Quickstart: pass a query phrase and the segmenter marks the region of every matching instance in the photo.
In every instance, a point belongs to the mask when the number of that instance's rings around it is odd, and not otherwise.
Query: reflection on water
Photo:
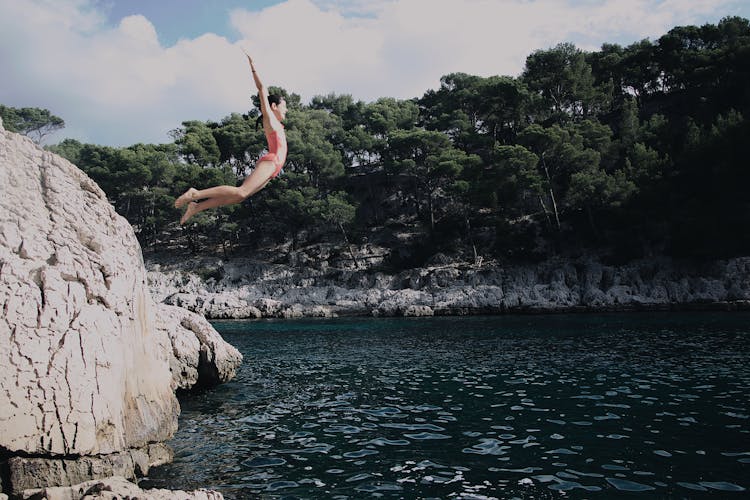
[[[531,498],[639,496],[645,498],[747,495],[750,473],[750,314],[656,314],[407,319],[362,319],[226,322],[214,325],[246,358],[236,380],[212,390],[183,397],[179,431],[171,443],[176,453],[175,463],[154,470],[144,486],[180,488],[209,487],[222,491],[229,498]]]

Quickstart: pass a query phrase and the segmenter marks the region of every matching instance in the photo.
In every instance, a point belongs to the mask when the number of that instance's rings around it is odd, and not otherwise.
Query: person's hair
[[[268,94],[268,102],[269,106],[273,104],[279,105],[284,99],[283,95],[277,94]],[[256,120],[255,126],[256,130],[262,122],[263,117],[262,112]]]

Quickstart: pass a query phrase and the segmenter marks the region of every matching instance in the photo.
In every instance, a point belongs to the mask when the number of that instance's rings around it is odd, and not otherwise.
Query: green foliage
[[[343,226],[350,226],[354,222],[356,213],[356,207],[348,201],[348,195],[344,192],[335,192],[327,196],[324,203],[320,204],[320,218],[327,223],[332,224],[337,224]]]
[[[262,129],[256,128],[254,119],[248,115],[241,115],[237,113],[233,113],[212,128],[212,134],[219,151],[218,163],[224,163],[228,162],[241,165],[253,157],[259,157],[265,145]],[[209,145],[211,140],[206,139]]]
[[[80,153],[84,146],[81,142],[73,139],[65,139],[56,145],[50,146],[47,149],[61,156],[76,165],[80,165]]]
[[[620,170],[611,175],[598,168],[591,166],[572,175],[568,195],[568,203],[571,207],[582,208],[615,208],[621,206],[636,190],[635,184],[627,178],[624,172]]]
[[[480,197],[488,206],[497,208],[498,204],[507,212],[514,212],[518,215],[524,214],[529,210],[535,210],[538,206],[536,200],[540,197],[545,196],[548,188],[546,178],[539,168],[539,157],[522,145],[497,145],[492,156],[492,170],[486,173],[485,177],[486,181],[478,184],[478,191],[482,193]]]
[[[34,139],[36,143],[41,143],[44,137],[65,127],[65,123],[63,119],[51,114],[50,110],[38,108],[16,108],[0,105],[0,117],[2,117],[4,128],[9,131],[24,134]]]
[[[289,150],[286,169],[305,175],[310,183],[317,188],[327,190],[345,173],[341,155],[332,144],[331,139],[341,127],[341,122],[338,117],[320,110],[309,110],[305,112],[290,112],[287,116],[287,138]]]
[[[409,249],[394,249],[392,265],[417,265],[436,252],[463,245],[470,248],[447,250],[510,259],[542,258],[552,252],[609,247],[614,255],[633,257],[646,249],[693,257],[729,256],[750,253],[750,201],[747,162],[750,132],[750,22],[733,16],[713,25],[676,27],[657,40],[643,40],[627,46],[604,44],[599,51],[585,52],[568,43],[530,53],[521,77],[472,75],[458,72],[442,76],[439,87],[414,100],[382,98],[370,103],[354,100],[351,95],[323,94],[304,104],[298,95],[277,87],[268,90],[285,95],[289,108],[286,123],[289,151],[285,172],[247,202],[200,214],[189,228],[182,229],[192,248],[221,248],[227,255],[235,248],[311,238],[342,238],[350,244],[350,233],[387,237],[388,231],[420,232],[426,236]],[[262,130],[254,126],[259,104],[254,94],[255,109],[231,114],[218,122],[187,121],[173,132],[174,143],[114,148],[85,144],[69,139],[49,148],[76,163],[101,185],[119,212],[131,221],[145,246],[156,245],[175,226],[180,214],[171,206],[175,196],[192,187],[240,183],[267,146]],[[6,129],[33,122],[31,113],[23,123],[14,108],[0,107]]]
[[[417,104],[411,101],[401,101],[391,98],[382,98],[366,106],[363,111],[363,116],[366,127],[371,133],[381,137],[387,135],[388,132],[395,129],[410,129],[415,125],[418,114],[418,108]]]
[[[182,123],[182,128],[172,131],[172,135],[181,155],[188,162],[197,164],[202,167],[215,166],[219,164],[221,157],[221,153],[215,137],[209,124],[197,121],[187,121]]]
[[[535,51],[527,59],[522,78],[532,92],[536,93],[540,98],[539,104],[542,115],[547,115],[553,119],[563,121],[567,118],[585,118],[599,111],[607,102],[609,97],[603,89],[596,87],[591,65],[587,60],[586,54],[569,43],[562,43],[552,49]]]

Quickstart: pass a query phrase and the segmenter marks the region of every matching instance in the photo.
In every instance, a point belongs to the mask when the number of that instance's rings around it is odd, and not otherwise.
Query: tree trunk
[[[554,212],[556,222],[557,230],[560,231],[561,227],[559,215],[555,198],[553,190],[551,186],[550,185],[549,191]]]
[[[544,155],[542,155],[542,162],[545,173],[548,183],[549,188],[549,192],[557,226],[557,230],[560,231],[560,222],[559,215],[550,176],[544,159]]]
[[[471,226],[469,217],[467,212],[465,215],[465,222],[467,234],[467,237],[472,246],[474,261],[475,265],[479,265],[480,261],[476,247],[473,237],[471,233]]]
[[[360,269],[360,265],[358,260],[357,259],[353,250],[353,248],[348,239],[348,237],[344,228],[340,221],[339,223],[338,221],[338,225],[343,235],[345,241],[349,250],[349,252],[354,262],[357,269]]]
[[[542,194],[539,194],[538,197],[542,208],[549,227],[552,227],[552,223],[550,217],[549,212],[544,202]]]

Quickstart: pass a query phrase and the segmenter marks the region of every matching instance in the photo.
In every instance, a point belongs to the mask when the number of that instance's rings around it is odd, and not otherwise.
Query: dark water
[[[218,489],[228,498],[631,498],[748,498],[750,486],[750,314],[666,314],[580,315],[413,319],[361,319],[231,322],[214,323],[223,336],[243,353],[245,360],[236,380],[211,391],[183,396],[180,429],[171,444],[176,451],[175,463],[154,470],[146,486],[181,488],[208,487]]]

